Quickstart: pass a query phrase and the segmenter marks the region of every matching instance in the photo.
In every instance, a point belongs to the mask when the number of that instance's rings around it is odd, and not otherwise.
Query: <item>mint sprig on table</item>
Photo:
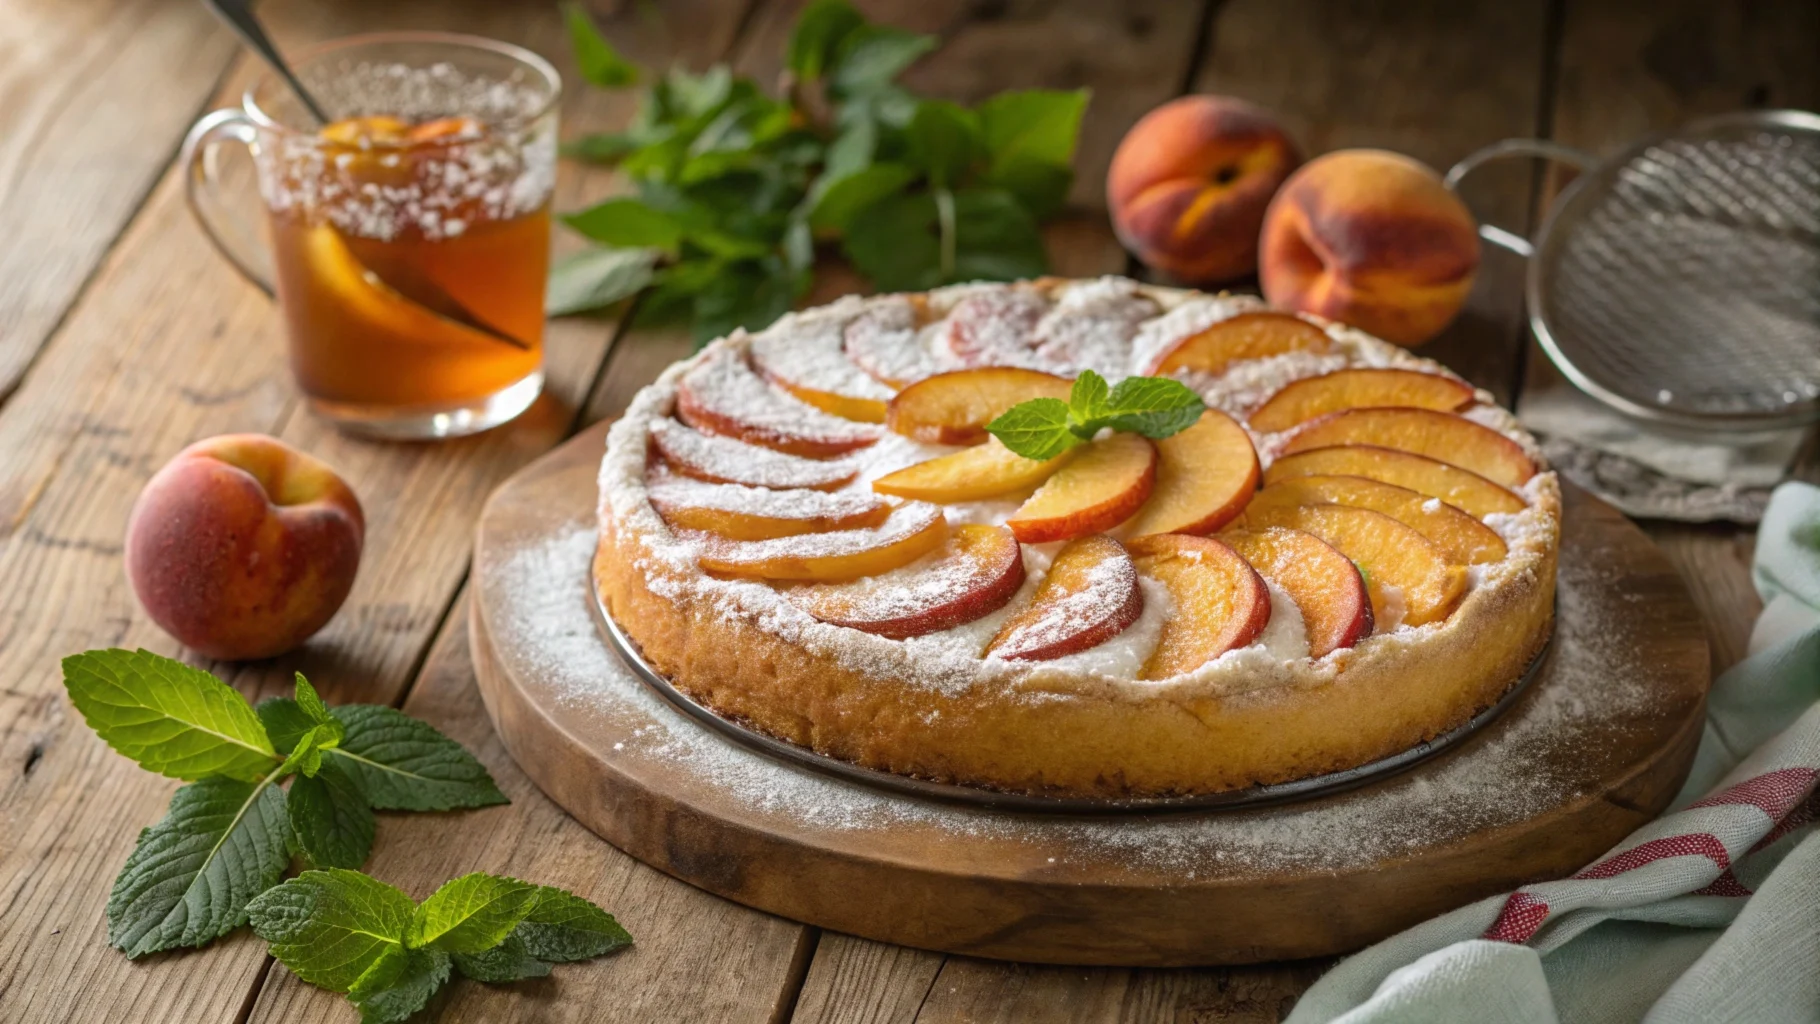
[[[1085,369],[1073,383],[1069,400],[1038,398],[1019,403],[990,422],[986,429],[1011,451],[1030,459],[1047,460],[1092,439],[1103,429],[1136,433],[1151,439],[1164,439],[1194,424],[1206,408],[1203,399],[1180,381],[1158,377],[1127,377],[1112,387],[1096,372]]]
[[[698,75],[675,68],[653,77],[627,130],[584,137],[566,146],[569,156],[618,167],[638,189],[563,218],[569,226],[604,247],[571,256],[552,269],[547,307],[552,316],[598,309],[637,293],[640,320],[692,319],[698,343],[742,326],[757,329],[770,323],[809,290],[818,242],[834,245],[880,289],[908,291],[975,279],[1007,280],[1042,275],[1048,264],[1037,222],[1060,211],[1072,180],[1071,165],[1088,96],[1084,90],[1003,92],[972,108],[916,96],[896,83],[897,76],[938,44],[935,38],[868,23],[846,0],[816,0],[803,9],[788,43],[778,96],[720,64]],[[629,87],[640,75],[600,35],[584,11],[571,5],[566,14],[578,64],[592,85],[612,89]]]
[[[440,811],[507,803],[488,772],[469,752],[426,723],[387,706],[327,706],[300,673],[292,698],[271,698],[253,708],[240,693],[208,673],[147,651],[91,650],[63,660],[64,682],[74,705],[104,742],[149,770],[190,783],[177,790],[163,819],[142,832],[107,901],[109,941],[131,958],[179,947],[204,945],[250,920],[278,957],[307,980],[348,994],[368,1021],[399,1021],[419,1009],[454,968],[477,980],[495,982],[548,974],[552,963],[596,957],[632,941],[610,916],[590,902],[557,889],[480,874],[455,879],[418,906],[396,889],[355,871],[369,857],[376,830],[375,810]],[[309,871],[280,883],[295,857]]]

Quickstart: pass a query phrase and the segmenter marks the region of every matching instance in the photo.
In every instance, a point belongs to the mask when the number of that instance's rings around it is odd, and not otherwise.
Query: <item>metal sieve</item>
[[[1540,157],[1573,165],[1582,172],[1557,198],[1532,241],[1490,224],[1479,229],[1484,240],[1529,259],[1526,294],[1531,329],[1550,358],[1577,387],[1625,414],[1649,421],[1698,430],[1763,431],[1820,422],[1820,116],[1796,110],[1717,115],[1639,142],[1604,163],[1583,152],[1541,139],[1510,139],[1479,150],[1452,167],[1445,179],[1450,189],[1485,162],[1508,157]]]

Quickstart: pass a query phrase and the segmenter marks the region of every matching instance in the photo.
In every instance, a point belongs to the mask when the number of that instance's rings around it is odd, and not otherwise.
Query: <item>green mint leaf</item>
[[[391,954],[399,954],[415,908],[411,898],[398,889],[353,870],[329,869],[307,871],[263,893],[248,909],[253,930],[272,947],[270,953],[306,982],[338,992],[346,993]]]
[[[1205,410],[1205,404],[1199,395],[1176,379],[1155,377],[1128,377],[1112,389],[1106,404],[1106,424],[1117,430],[1137,433],[1154,440],[1168,437],[1194,424]]]
[[[546,315],[563,316],[600,310],[636,293],[651,283],[659,251],[647,248],[603,248],[581,251],[558,261],[551,269],[546,296]]]
[[[742,261],[725,265],[724,270],[695,297],[692,304],[693,334],[697,348],[738,328],[754,331],[765,328],[791,308],[798,293],[798,276],[775,257],[761,261]]]
[[[951,188],[959,183],[982,149],[978,119],[972,112],[948,101],[926,100],[918,105],[907,130],[906,139],[911,164],[926,173],[935,189]]]
[[[142,649],[134,652],[114,649],[90,651],[63,659],[64,682],[73,703],[102,741],[150,771],[186,781],[224,775],[249,782],[263,778],[280,760],[256,713],[241,694],[207,673]]]
[[[296,773],[309,777],[315,776],[321,768],[324,749],[332,749],[340,738],[337,732],[338,723],[314,725],[300,738],[280,766],[278,773],[280,778]]]
[[[809,223],[814,229],[838,231],[846,229],[859,211],[890,196],[900,193],[916,178],[917,173],[906,165],[894,163],[878,163],[836,178],[825,174],[811,189],[809,195]]]
[[[1091,439],[1107,415],[1107,400],[1110,393],[1110,386],[1098,373],[1090,369],[1084,369],[1072,385],[1069,401],[1071,428],[1084,439]]]
[[[272,697],[261,700],[254,710],[277,754],[289,755],[299,739],[317,724],[302,709],[293,698]]]
[[[887,85],[918,59],[938,46],[938,38],[883,26],[864,25],[849,33],[842,42],[834,59],[830,85],[836,96],[855,97],[875,91]]]
[[[596,957],[632,945],[633,938],[610,914],[588,900],[552,886],[540,886],[538,899],[525,920],[513,934],[522,939],[529,955],[543,961],[568,962]]]
[[[370,855],[376,828],[375,816],[358,784],[337,761],[324,761],[314,776],[301,776],[294,779],[287,794],[287,810],[294,848],[312,868],[359,868]]]
[[[370,705],[341,705],[330,710],[346,729],[341,744],[328,755],[357,781],[374,809],[426,811],[486,806],[508,802],[484,767],[466,750],[426,723],[389,707]]]
[[[822,178],[833,181],[869,166],[875,159],[879,133],[878,122],[872,115],[869,105],[854,104],[854,113],[845,118],[840,133],[827,148]]]
[[[1060,91],[1033,90],[1001,93],[981,103],[978,110],[988,162],[984,180],[1012,194],[1034,217],[1047,217],[1062,206],[1072,181],[1072,162],[1078,141],[1080,123],[1089,98],[1088,90]]]
[[[841,241],[847,258],[882,291],[921,291],[943,284],[940,241],[937,234],[937,210],[933,198],[926,193],[892,196],[855,212]]]
[[[314,724],[336,724],[327,707],[314,688],[300,672],[295,674],[294,691],[294,698],[298,707]]]
[[[454,967],[469,979],[488,983],[505,983],[529,978],[546,976],[551,973],[551,963],[530,955],[523,940],[515,932],[493,948],[477,954],[453,954]]]
[[[616,197],[581,212],[564,216],[564,222],[588,238],[606,245],[630,248],[653,248],[673,253],[685,237],[685,227],[671,213],[657,209],[638,199]]]
[[[801,79],[812,80],[820,77],[828,67],[834,54],[848,35],[865,24],[863,17],[845,0],[814,0],[799,15],[787,45],[785,67]]]
[[[638,77],[637,68],[622,57],[600,33],[584,8],[578,3],[564,4],[564,16],[576,60],[576,64],[584,79],[597,86],[610,89],[622,88],[635,84]]]
[[[539,887],[519,880],[476,872],[446,882],[417,907],[405,941],[409,948],[436,948],[450,953],[479,954],[498,945],[525,919],[539,899]]]
[[[611,132],[589,134],[566,142],[561,147],[562,155],[592,163],[610,165],[615,164],[644,145],[647,140],[633,132]]]
[[[1034,219],[1009,193],[995,189],[968,189],[954,193],[954,216],[957,228],[955,239],[956,251],[950,282],[978,280],[1016,280],[1039,276],[1047,272],[1048,266],[1043,239]]]
[[[449,954],[436,950],[394,948],[387,951],[348,991],[349,998],[360,1012],[362,1024],[400,1024],[424,1008],[432,997],[451,976],[451,959]]]
[[[987,424],[987,430],[1010,450],[1026,458],[1048,460],[1083,442],[1070,428],[1069,404],[1055,398],[1038,398],[1019,403]]]
[[[275,772],[255,784],[228,778],[208,778],[178,789],[164,819],[143,832],[115,882],[107,904],[110,942],[131,958],[175,947],[203,945],[246,922],[248,903],[278,882],[289,862],[285,793],[274,784]]]

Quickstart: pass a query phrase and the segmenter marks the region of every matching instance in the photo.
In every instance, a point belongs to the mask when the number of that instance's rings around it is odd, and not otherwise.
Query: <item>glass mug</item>
[[[349,431],[392,438],[448,437],[477,432],[510,420],[532,404],[542,389],[544,311],[560,79],[547,61],[517,46],[454,34],[411,32],[354,36],[306,50],[292,64],[300,81],[335,122],[321,127],[275,75],[268,73],[249,86],[241,107],[212,112],[191,128],[181,156],[191,209],[215,245],[242,274],[280,302],[287,328],[290,360],[300,389],[315,412]],[[219,146],[230,139],[251,150],[270,245],[225,203]]]

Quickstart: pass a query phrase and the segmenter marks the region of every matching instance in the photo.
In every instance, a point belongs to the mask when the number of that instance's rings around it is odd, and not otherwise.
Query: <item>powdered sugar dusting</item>
[[[799,401],[761,379],[742,358],[741,349],[725,343],[713,349],[683,377],[680,385],[690,401],[679,404],[678,412],[696,428],[714,432],[718,417],[770,439],[811,438],[836,444],[861,445],[873,443],[881,432],[876,428],[834,416]],[[696,408],[707,414],[707,419],[690,412]]]
[[[902,387],[940,371],[940,367],[930,348],[928,335],[920,332],[915,305],[905,296],[893,295],[876,300],[845,326],[844,334],[844,353],[853,363],[878,380],[892,382]]]
[[[1115,547],[1116,557],[1100,557],[1087,566],[1077,585],[1070,589],[1051,587],[1039,591],[1028,615],[1020,617],[1002,637],[990,657],[1009,657],[1050,648],[1083,634],[1103,629],[1122,618],[1132,602],[1134,593],[1143,594],[1138,586],[1139,578],[1131,559]]]
[[[755,367],[765,376],[780,382],[848,398],[886,402],[895,392],[859,368],[843,351],[845,329],[858,316],[863,304],[858,297],[849,297],[829,306],[799,314],[790,314],[751,339],[750,352]]]
[[[1136,283],[1124,278],[1108,277],[1071,287],[1034,328],[1032,342],[1041,365],[1067,377],[1091,369],[1114,383],[1130,374],[1133,335],[1142,323],[1161,312],[1157,303],[1137,290]]]
[[[657,450],[677,471],[711,481],[777,489],[796,488],[828,488],[853,480],[859,468],[848,460],[812,460],[745,443],[733,438],[701,433],[668,419],[658,419],[650,424],[650,437]]]
[[[881,508],[883,501],[862,492],[851,491],[835,493],[804,489],[776,490],[731,484],[710,483],[683,477],[665,475],[654,478],[650,485],[651,500],[661,508],[665,505],[717,510],[773,519],[806,520],[860,516]]]

